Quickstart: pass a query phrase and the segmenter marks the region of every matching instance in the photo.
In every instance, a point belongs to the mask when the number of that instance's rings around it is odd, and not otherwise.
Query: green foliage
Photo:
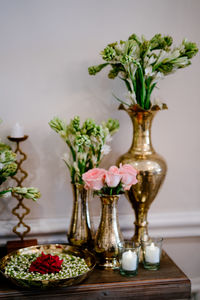
[[[9,150],[8,149],[7,145],[3,144],[1,144],[2,146],[0,152],[0,185],[5,181],[6,181],[8,177],[15,175],[15,174],[17,170],[17,165],[15,162],[16,158],[16,154]]]
[[[12,193],[22,196],[22,197],[27,199],[31,199],[35,201],[40,197],[40,193],[38,189],[33,187],[27,187],[29,188],[23,187],[13,187],[12,189]]]
[[[107,154],[110,150],[110,147],[106,144],[111,140],[111,136],[118,130],[119,126],[119,122],[116,120],[110,119],[106,122],[102,122],[102,124],[96,124],[94,120],[89,118],[85,120],[81,127],[80,121],[80,117],[76,116],[71,120],[69,124],[55,116],[49,123],[50,127],[60,135],[66,143],[69,148],[69,155],[66,155],[63,159],[67,166],[70,172],[72,183],[83,183],[82,178],[82,174],[90,169],[98,166],[103,156]]]
[[[10,146],[6,145],[7,144],[0,143],[0,185],[4,182],[10,177],[15,175],[17,171],[16,156],[16,154],[10,150]],[[37,188],[30,187],[26,188],[18,187],[8,187],[8,188],[1,191],[0,192],[0,198],[2,197],[6,197],[12,193],[14,193],[23,196],[23,198],[31,199],[35,201],[36,199],[40,197],[40,193]]]
[[[89,67],[88,70],[90,75],[95,75],[108,65],[110,65],[111,69],[108,74],[108,78],[113,79],[118,77],[123,80],[128,90],[131,102],[130,105],[138,104],[143,109],[147,110],[152,107],[151,98],[152,92],[156,86],[159,79],[174,72],[178,69],[183,68],[191,64],[191,58],[198,53],[197,45],[184,39],[178,47],[172,47],[173,41],[172,37],[159,34],[155,34],[150,40],[146,40],[143,36],[140,39],[136,34],[132,34],[127,41],[116,42],[108,45],[101,53],[102,59],[106,61],[106,63]],[[116,97],[114,97],[122,103],[124,102]]]

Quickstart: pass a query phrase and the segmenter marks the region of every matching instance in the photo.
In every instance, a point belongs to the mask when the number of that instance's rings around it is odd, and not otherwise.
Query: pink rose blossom
[[[113,187],[111,188],[118,186],[118,185],[120,181],[122,176],[121,175],[119,172],[119,169],[115,166],[111,166],[107,172],[106,171],[105,181],[108,186],[109,187]]]
[[[137,173],[138,173],[136,169],[131,166],[130,164],[126,164],[124,165],[120,164],[119,173],[120,173],[122,177],[121,181],[123,185],[125,191],[130,189],[132,185],[136,184],[139,181],[136,179]]]
[[[85,188],[88,189],[99,190],[103,188],[106,171],[103,169],[99,168],[95,168],[88,171],[82,175],[82,178],[85,183]]]

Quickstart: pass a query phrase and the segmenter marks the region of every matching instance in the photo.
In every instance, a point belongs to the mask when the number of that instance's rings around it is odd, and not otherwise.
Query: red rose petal
[[[29,272],[38,272],[42,274],[59,272],[60,271],[62,267],[61,267],[63,260],[60,259],[58,255],[52,256],[54,255],[48,254],[44,254],[42,251],[41,256],[37,257],[37,259],[31,263],[29,270]]]

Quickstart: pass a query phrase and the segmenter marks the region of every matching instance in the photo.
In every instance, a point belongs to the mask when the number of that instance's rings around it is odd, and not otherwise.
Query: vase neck
[[[132,146],[131,144],[130,152],[131,152],[137,155],[144,155],[151,154],[156,151],[154,151],[151,140],[151,128],[153,117],[154,119],[155,112],[136,112],[132,113],[128,113],[131,118],[133,124],[133,128],[134,132]]]
[[[116,219],[117,215],[117,204],[119,197],[120,196],[115,195],[113,196],[101,196],[102,210],[102,218],[111,218],[112,221]]]
[[[71,224],[69,230],[68,237],[69,241],[72,245],[81,246],[87,246],[91,244],[92,239],[91,232],[91,228],[89,212],[88,204],[89,196],[89,191],[85,190],[83,185],[77,184],[72,184],[73,198],[73,210],[71,220]]]

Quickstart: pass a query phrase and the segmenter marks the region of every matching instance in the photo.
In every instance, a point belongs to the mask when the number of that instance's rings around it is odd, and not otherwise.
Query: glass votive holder
[[[137,275],[138,269],[139,260],[140,252],[140,246],[136,246],[133,241],[125,241],[123,245],[124,246],[119,247],[119,256],[120,268],[119,270],[121,275],[130,277],[133,276]]]
[[[158,270],[160,266],[160,262],[162,251],[162,244],[163,238],[151,238],[147,241],[142,241],[143,262],[143,265],[145,269],[152,270]]]

